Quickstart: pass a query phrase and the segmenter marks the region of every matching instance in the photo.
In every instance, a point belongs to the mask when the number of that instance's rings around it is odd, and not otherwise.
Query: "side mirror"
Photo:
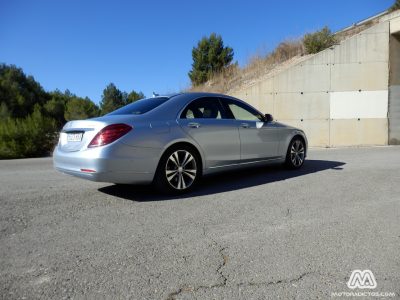
[[[265,121],[268,122],[272,122],[274,120],[272,115],[270,114],[265,114],[264,118],[265,116]]]

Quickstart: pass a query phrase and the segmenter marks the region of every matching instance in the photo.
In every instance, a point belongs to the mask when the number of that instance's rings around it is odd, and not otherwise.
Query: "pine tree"
[[[212,75],[221,71],[230,64],[233,59],[234,54],[233,49],[229,47],[225,47],[221,36],[213,33],[208,37],[204,37],[199,41],[197,47],[192,48],[192,57],[193,61],[192,66],[192,70],[188,74],[191,80],[193,86],[195,86],[203,83],[210,79]]]

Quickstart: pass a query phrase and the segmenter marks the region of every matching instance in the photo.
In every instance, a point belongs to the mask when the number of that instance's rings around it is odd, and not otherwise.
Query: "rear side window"
[[[127,105],[112,112],[107,115],[140,115],[150,111],[164,103],[170,98],[167,97],[157,97],[153,98],[150,98],[139,100]]]
[[[220,103],[218,98],[206,97],[208,98],[202,98],[195,100],[188,105],[182,113],[181,116],[182,119],[221,119],[223,118],[223,110]]]

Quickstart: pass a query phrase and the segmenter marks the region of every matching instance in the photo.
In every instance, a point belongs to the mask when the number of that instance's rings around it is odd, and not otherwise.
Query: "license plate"
[[[80,142],[82,139],[83,133],[68,133],[67,136],[67,141],[70,142]]]

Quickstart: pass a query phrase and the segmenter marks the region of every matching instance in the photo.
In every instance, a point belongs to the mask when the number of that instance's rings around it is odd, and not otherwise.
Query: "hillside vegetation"
[[[254,55],[244,67],[241,67],[237,64],[230,64],[218,72],[214,72],[205,83],[198,85],[193,85],[187,90],[192,91],[198,91],[222,93],[229,94],[232,90],[237,90],[250,85],[272,75],[272,74],[306,59],[310,56],[332,46],[372,26],[378,22],[376,19],[357,25],[335,34],[331,32],[329,28],[325,27],[315,32],[306,34],[300,38],[282,42],[272,51],[264,55]]]
[[[57,141],[59,131],[67,121],[95,117],[103,115],[120,107],[144,97],[143,93],[134,91],[127,93],[119,90],[112,82],[104,89],[101,102],[99,107],[88,98],[79,97],[67,90],[63,92],[57,90],[48,92],[31,76],[27,76],[22,69],[12,65],[0,64],[0,159],[35,157],[48,155],[53,149]]]

